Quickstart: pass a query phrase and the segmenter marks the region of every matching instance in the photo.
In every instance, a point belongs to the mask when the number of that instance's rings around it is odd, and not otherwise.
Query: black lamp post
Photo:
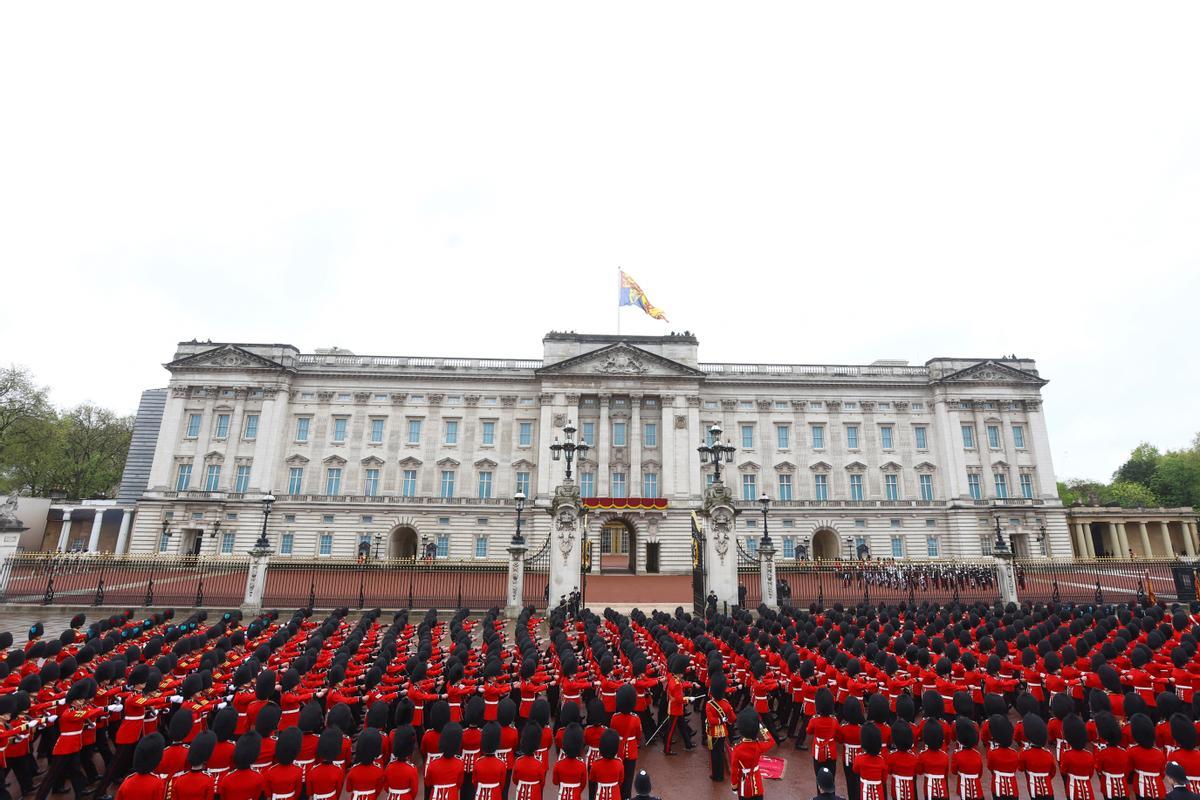
[[[215,539],[220,531],[221,527],[221,519],[216,519],[213,523],[212,530],[209,537]]]
[[[764,492],[760,497],[758,501],[761,506],[761,510],[763,518],[763,531],[760,544],[769,546],[773,544],[769,534],[768,525],[768,511],[771,500]]]
[[[263,496],[261,501],[263,505],[263,523],[260,535],[255,545],[255,549],[262,550],[266,550],[270,548],[270,544],[267,535],[267,530],[268,520],[275,498],[273,494],[269,492]]]
[[[1046,527],[1045,527],[1044,521],[1039,523],[1039,534],[1038,541],[1044,555],[1048,555],[1046,541]]]
[[[1003,537],[999,515],[995,516],[995,528],[996,540],[994,544],[994,550],[1000,552],[1007,552],[1008,546]]]
[[[707,463],[711,461],[714,465],[714,483],[721,483],[721,463],[732,463],[734,453],[736,449],[727,441],[722,445],[720,437],[723,432],[719,424],[713,424],[708,431],[712,442],[711,446],[707,441],[703,441],[697,449],[700,455],[701,463]]]
[[[553,461],[559,461],[565,453],[566,460],[565,479],[569,483],[572,479],[572,464],[577,452],[579,463],[583,462],[590,447],[588,443],[583,441],[576,443],[573,435],[578,431],[569,420],[563,431],[566,442],[560,443],[557,436],[550,447]]]
[[[169,538],[171,536],[170,525],[170,519],[164,518],[162,525],[162,533],[163,537]]]
[[[378,532],[376,532],[373,537],[374,545],[374,556],[375,560],[379,560],[379,553],[382,537],[382,535]]]
[[[516,508],[516,526],[515,531],[512,537],[511,544],[515,546],[526,544],[521,532],[521,517],[524,507],[526,498],[523,492],[517,492],[514,497]]]

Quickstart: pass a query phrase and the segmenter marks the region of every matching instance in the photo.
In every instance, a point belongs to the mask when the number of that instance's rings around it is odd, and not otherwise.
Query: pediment
[[[845,466],[845,470],[852,472],[862,472],[867,469],[867,465],[860,461],[852,461]]]
[[[898,472],[902,469],[901,465],[893,461],[888,461],[881,465],[880,466],[880,470],[886,472]]]
[[[409,456],[398,462],[401,467],[417,467],[421,466],[423,462],[419,459]]]
[[[991,463],[992,470],[1005,470],[1009,469],[1009,464],[1001,459]]]
[[[322,463],[332,466],[341,466],[347,463],[346,459],[337,455],[331,455],[324,459]]]
[[[222,462],[224,459],[224,454],[218,451],[211,451],[204,455],[204,461],[218,462]]]
[[[920,472],[931,472],[936,471],[936,466],[928,461],[919,463],[914,467],[915,471]]]
[[[760,469],[760,465],[752,460],[747,460],[738,465],[739,470],[744,471],[755,471]]]
[[[308,458],[300,454],[294,454],[286,459],[285,460],[286,464],[294,466],[301,466],[309,462]]]
[[[1019,384],[1043,385],[1048,382],[1029,372],[989,359],[944,376],[938,383]]]
[[[585,375],[591,377],[608,375],[615,377],[633,376],[638,377],[681,377],[696,378],[706,375],[700,370],[658,355],[624,342],[617,342],[538,369],[536,374],[547,375]]]
[[[533,469],[535,465],[531,462],[525,459],[518,459],[511,463],[511,467],[518,469]]]
[[[645,468],[657,469],[661,467],[661,463],[654,459],[647,459],[642,462],[642,466]]]
[[[498,466],[497,462],[487,458],[483,458],[474,462],[474,467],[481,469],[492,469]]]
[[[796,467],[794,463],[785,460],[777,463],[773,466],[775,471],[781,473],[791,473],[795,471]]]
[[[370,455],[362,459],[360,463],[365,466],[376,467],[381,466],[385,463],[384,460],[374,455]]]
[[[460,462],[452,458],[448,457],[444,457],[436,462],[437,465],[443,467],[456,467],[460,466]]]
[[[828,463],[823,461],[818,461],[809,466],[809,470],[816,472],[828,472],[832,470],[832,466]]]
[[[226,344],[167,363],[165,367],[173,371],[185,369],[259,369],[282,370],[287,369],[283,364],[258,355],[236,345]]]

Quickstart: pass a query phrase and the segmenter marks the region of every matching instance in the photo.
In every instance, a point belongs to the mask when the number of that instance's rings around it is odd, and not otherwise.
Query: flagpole
[[[620,337],[620,312],[621,306],[620,302],[621,280],[621,268],[618,266],[618,282],[619,290],[618,303],[616,311],[616,328],[617,336]]]

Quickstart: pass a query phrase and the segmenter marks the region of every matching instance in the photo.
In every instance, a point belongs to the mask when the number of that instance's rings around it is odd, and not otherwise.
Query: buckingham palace
[[[377,557],[502,558],[515,525],[515,495],[524,495],[524,534],[535,542],[547,536],[549,500],[565,478],[566,459],[552,460],[552,445],[566,440],[568,426],[589,449],[571,468],[588,514],[588,536],[606,571],[680,573],[690,570],[690,525],[715,468],[696,451],[719,431],[735,452],[720,468],[744,511],[735,523],[747,551],[757,546],[759,496],[771,498],[770,530],[783,558],[958,558],[988,554],[999,522],[1019,556],[1072,555],[1066,515],[1057,493],[1036,363],[1028,358],[935,358],[918,365],[889,359],[862,365],[703,363],[696,335],[622,336],[551,332],[544,337],[542,359],[361,355],[341,347],[305,353],[288,344],[182,342],[165,368],[171,373],[156,437],[147,446],[148,477],[122,551],[220,556],[245,553],[261,532],[260,498],[275,495],[268,537],[277,557]]]

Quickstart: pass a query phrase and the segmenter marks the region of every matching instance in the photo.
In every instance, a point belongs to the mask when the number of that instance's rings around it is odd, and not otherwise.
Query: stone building
[[[570,421],[592,448],[575,470],[582,495],[592,498],[588,534],[607,564],[637,571],[685,572],[690,566],[689,517],[714,469],[701,463],[696,450],[715,423],[737,451],[724,476],[747,510],[737,522],[745,547],[753,550],[762,524],[756,500],[763,492],[772,499],[770,529],[783,557],[849,558],[865,547],[872,557],[972,557],[988,551],[997,517],[1020,555],[1072,555],[1072,541],[1057,493],[1035,362],[1017,358],[935,358],[919,366],[893,360],[864,365],[810,365],[700,362],[697,337],[687,333],[655,337],[555,333],[545,335],[541,360],[410,356],[361,356],[339,348],[304,354],[291,345],[184,342],[176,349],[154,454],[128,545],[132,553],[242,554],[253,544],[263,523],[260,498],[268,490],[277,497],[267,535],[283,557],[353,557],[363,548],[383,556],[410,556],[425,541],[446,558],[502,558],[514,524],[513,494],[519,491],[543,508],[566,464],[550,460],[550,446]],[[525,515],[534,544],[545,535],[547,516],[536,509]]]
[[[1193,508],[1132,508],[1081,506],[1073,506],[1068,509],[1068,522],[1071,530],[1074,555],[1081,558],[1111,557],[1122,558],[1164,558],[1193,557],[1200,553],[1200,542],[1197,538],[1197,519]]]

